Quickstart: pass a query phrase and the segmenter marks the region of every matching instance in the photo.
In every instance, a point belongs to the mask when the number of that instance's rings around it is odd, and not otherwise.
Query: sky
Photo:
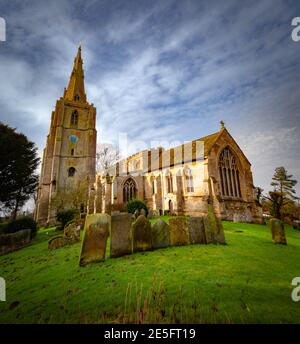
[[[219,131],[221,119],[251,163],[255,185],[269,191],[274,168],[284,166],[299,182],[296,190],[300,195],[300,44],[292,40],[292,19],[300,16],[300,1],[278,0],[177,1],[171,0],[134,0],[82,1],[76,0],[28,1],[0,0],[0,16],[6,20],[6,41],[0,43],[0,120],[24,133],[37,144],[40,154],[45,145],[50,123],[50,117],[57,99],[61,97],[68,82],[77,48],[81,44],[84,63],[86,92],[89,101],[97,107],[97,120],[98,142],[116,142],[120,133],[127,133],[129,142],[136,141],[143,142],[149,146],[155,141],[184,142]]]

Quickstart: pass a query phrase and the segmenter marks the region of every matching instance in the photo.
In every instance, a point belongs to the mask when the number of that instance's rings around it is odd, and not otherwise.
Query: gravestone
[[[236,223],[241,222],[241,218],[239,214],[238,213],[234,213],[233,216],[233,222]]]
[[[110,257],[114,258],[123,256],[128,255],[132,253],[132,238],[131,234],[132,214],[126,213],[120,213],[120,214],[112,216],[111,234],[110,241]]]
[[[137,209],[136,209],[133,214],[134,220],[135,221],[138,217],[140,214],[139,210]]]
[[[152,245],[153,249],[165,248],[166,247],[170,246],[170,230],[169,226],[166,222],[159,218],[151,228]]]
[[[213,243],[226,244],[223,226],[220,219],[215,215],[213,207],[211,204],[208,204],[208,211],[207,215],[203,217],[204,221],[205,235],[207,244]]]
[[[92,262],[102,261],[105,259],[107,240],[110,232],[111,222],[111,217],[107,214],[91,214],[86,216],[83,238],[80,257],[79,265],[82,266]]]
[[[65,227],[63,236],[57,236],[50,239],[48,243],[48,249],[53,250],[53,249],[57,249],[62,247],[76,243],[80,241],[80,225],[77,220],[70,223],[70,224]]]
[[[272,235],[272,239],[275,244],[281,244],[286,245],[287,243],[285,235],[284,225],[283,222],[278,219],[274,218],[273,217],[270,221]]]
[[[132,252],[134,252],[147,251],[152,249],[151,232],[151,224],[149,220],[143,215],[140,215],[132,225]]]
[[[187,219],[186,219],[189,232],[190,242],[192,244],[206,244],[205,230],[204,226],[204,222],[202,217],[187,217]]]
[[[145,215],[143,216],[147,217],[147,213],[145,209],[143,208],[141,209],[140,210],[140,215]]]
[[[73,222],[71,223],[65,227],[64,232],[64,236],[69,239],[69,243],[73,243],[81,241],[80,240],[80,224],[79,226],[77,222]]]
[[[189,240],[189,232],[187,224],[186,218],[182,217],[174,217],[176,218],[169,219],[170,233],[170,239],[171,245],[178,246],[184,245],[188,245],[190,241]]]
[[[48,249],[51,250],[57,249],[65,246],[69,244],[69,243],[68,239],[64,236],[56,236],[52,238],[48,241]]]

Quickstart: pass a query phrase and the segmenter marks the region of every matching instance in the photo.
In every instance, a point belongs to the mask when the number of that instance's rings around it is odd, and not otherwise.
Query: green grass
[[[6,278],[7,288],[7,302],[0,302],[0,323],[63,323],[140,322],[183,323],[187,322],[206,323],[300,323],[300,303],[293,302],[291,298],[291,282],[294,277],[300,275],[300,232],[286,226],[287,246],[276,245],[272,244],[269,226],[224,222],[227,245],[193,245],[181,247],[175,247],[113,259],[108,259],[102,263],[95,263],[83,268],[78,267],[80,244],[48,252],[47,245],[50,235],[55,235],[54,229],[41,229],[31,245],[19,251],[0,257],[0,276]]]

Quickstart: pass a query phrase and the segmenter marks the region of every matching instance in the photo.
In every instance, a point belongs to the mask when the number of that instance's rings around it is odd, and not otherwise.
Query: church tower
[[[74,61],[74,65],[67,89],[64,90],[64,95],[56,103],[55,109],[52,113],[51,120],[50,129],[43,155],[40,182],[38,190],[36,212],[36,221],[43,225],[56,223],[56,212],[61,209],[76,209],[82,213],[88,211],[88,203],[89,193],[95,181],[96,139],[96,108],[87,101],[84,84],[84,78],[83,63],[81,55],[81,47],[79,47]]]

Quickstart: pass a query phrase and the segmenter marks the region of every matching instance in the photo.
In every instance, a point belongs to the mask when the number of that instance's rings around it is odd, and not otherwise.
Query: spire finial
[[[220,127],[221,130],[225,128],[225,124],[223,120],[220,121],[221,129]]]

